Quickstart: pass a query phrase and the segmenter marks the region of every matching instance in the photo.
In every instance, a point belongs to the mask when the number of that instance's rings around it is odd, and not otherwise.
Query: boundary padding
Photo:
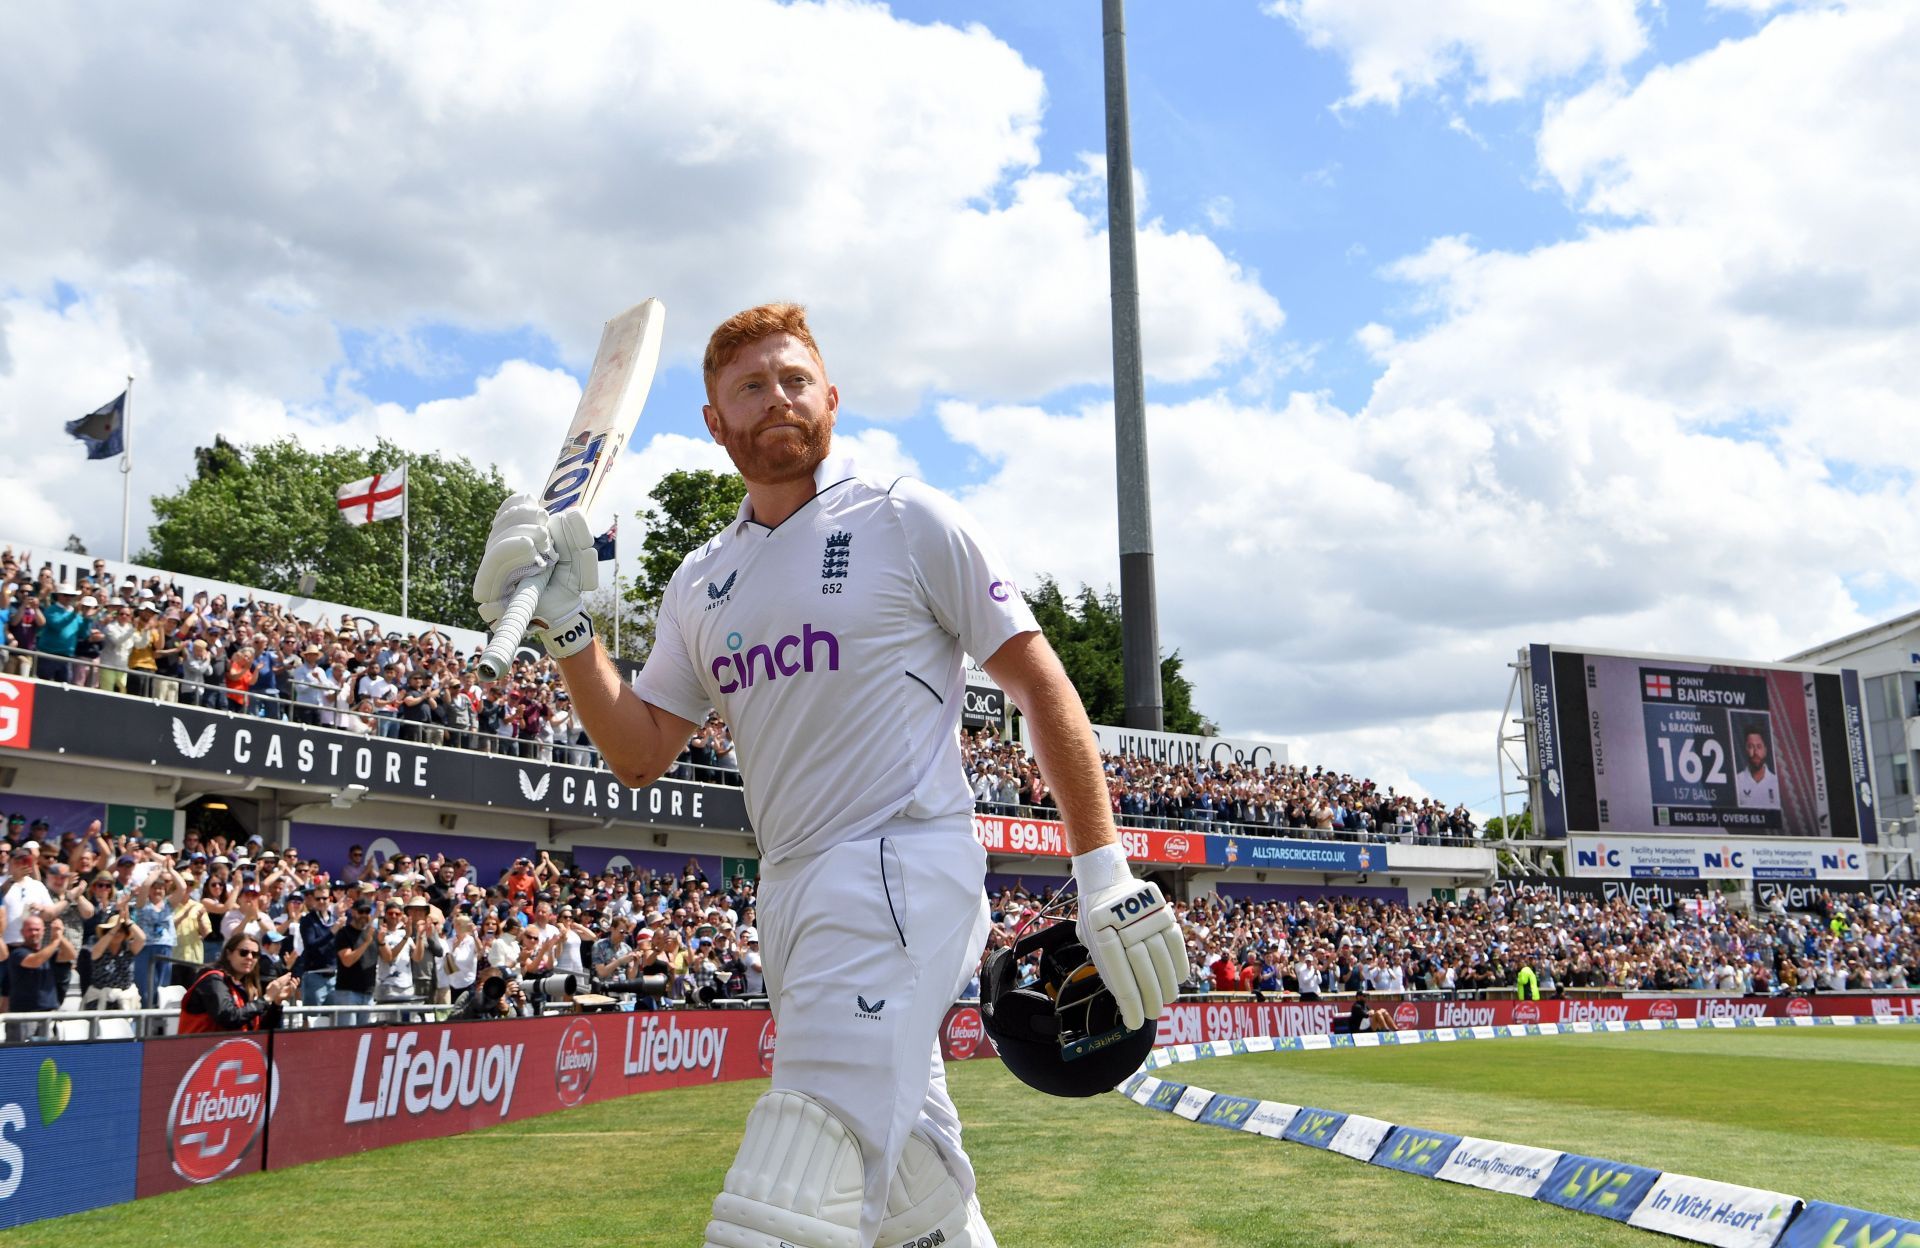
[[[1856,1244],[1882,1248],[1920,1248],[1920,1221],[1577,1154],[1400,1125],[1355,1114],[1225,1094],[1157,1077],[1153,1072],[1172,1065],[1241,1054],[1616,1032],[1700,1029],[1699,1020],[1648,1019],[1625,1022],[1514,1025],[1330,1036],[1254,1037],[1159,1048],[1115,1091],[1142,1106],[1200,1123],[1345,1154],[1367,1164],[1528,1198],[1720,1248],[1822,1248]],[[1711,1019],[1713,1029],[1920,1024],[1920,1017]]]

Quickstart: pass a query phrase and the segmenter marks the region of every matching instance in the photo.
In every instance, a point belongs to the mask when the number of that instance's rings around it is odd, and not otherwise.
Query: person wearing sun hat
[[[68,684],[71,680],[71,664],[82,632],[87,626],[87,619],[79,609],[79,590],[70,583],[60,583],[55,589],[52,602],[44,605],[42,612],[46,622],[37,635],[38,647],[44,657],[38,661],[37,674],[40,680]]]

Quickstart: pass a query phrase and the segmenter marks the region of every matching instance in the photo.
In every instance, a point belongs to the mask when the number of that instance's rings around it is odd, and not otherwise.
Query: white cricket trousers
[[[895,820],[871,839],[843,843],[814,855],[761,868],[758,899],[764,970],[777,1032],[772,1088],[805,1093],[826,1105],[858,1138],[864,1158],[865,1180],[861,1243],[872,1243],[884,1216],[889,1183],[910,1132],[917,1128],[933,1142],[965,1196],[974,1193],[974,1172],[961,1146],[959,1118],[948,1092],[937,1034],[945,1014],[976,968],[991,923],[984,892],[985,854],[972,835],[970,815],[945,820]]]

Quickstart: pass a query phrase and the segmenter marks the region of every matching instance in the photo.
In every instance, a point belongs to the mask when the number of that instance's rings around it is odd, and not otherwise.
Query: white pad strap
[[[859,1141],[833,1113],[809,1095],[785,1090],[765,1093],[750,1112],[739,1152],[726,1177],[705,1232],[706,1248],[864,1248],[859,1233],[864,1174]]]
[[[890,1184],[885,1215],[876,1242],[879,1248],[970,1248],[971,1240],[967,1233],[969,1208],[958,1186],[933,1144],[917,1132],[909,1135]]]

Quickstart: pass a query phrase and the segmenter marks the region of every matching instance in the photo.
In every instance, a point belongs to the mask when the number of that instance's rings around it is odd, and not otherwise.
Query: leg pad
[[[890,1185],[885,1219],[880,1230],[876,1248],[974,1248],[968,1230],[969,1206],[934,1145],[917,1132],[909,1135]]]
[[[859,1224],[863,1191],[863,1166],[858,1141],[836,1116],[813,1098],[797,1092],[773,1090],[762,1097],[750,1112],[740,1150],[717,1199],[706,1232],[706,1248],[860,1248]]]

